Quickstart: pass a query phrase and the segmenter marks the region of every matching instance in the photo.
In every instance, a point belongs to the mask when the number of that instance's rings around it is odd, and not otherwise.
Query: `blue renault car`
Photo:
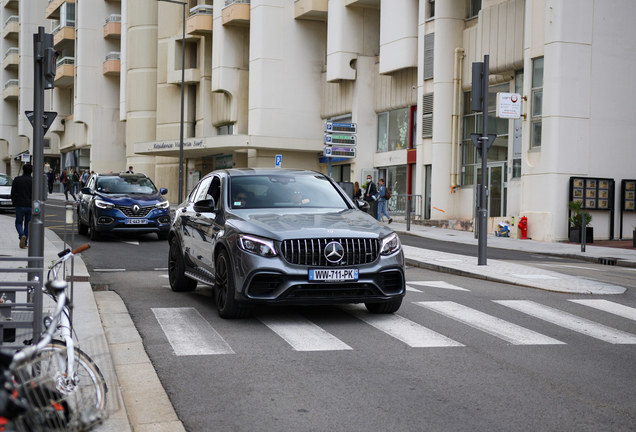
[[[78,234],[90,234],[90,240],[99,240],[103,234],[112,233],[156,233],[160,240],[167,240],[171,222],[169,201],[163,196],[168,192],[165,188],[157,189],[151,179],[143,174],[94,174],[90,176],[85,187],[81,191],[78,197]]]

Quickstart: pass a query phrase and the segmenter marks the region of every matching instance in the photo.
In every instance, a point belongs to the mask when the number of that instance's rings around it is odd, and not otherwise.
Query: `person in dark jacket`
[[[369,213],[375,218],[377,218],[377,194],[378,192],[377,187],[373,181],[371,175],[367,175],[367,185],[363,200],[369,202]]]
[[[70,193],[74,200],[77,201],[77,199],[73,191],[74,189],[74,173],[66,173],[66,169],[65,171],[65,178],[64,183],[65,187],[64,191],[67,203],[68,201],[68,193]]]
[[[23,168],[23,175],[15,178],[12,185],[11,192],[11,199],[14,206],[16,215],[15,224],[19,239],[20,248],[27,248],[28,240],[28,227],[31,219],[32,199],[32,164],[25,164]]]
[[[51,194],[53,190],[53,186],[55,182],[56,178],[56,176],[52,169],[49,169],[49,171],[47,174],[48,189],[48,193]]]

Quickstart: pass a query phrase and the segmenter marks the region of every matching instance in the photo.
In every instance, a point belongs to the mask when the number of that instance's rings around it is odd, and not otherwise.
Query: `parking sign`
[[[278,168],[282,168],[282,155],[276,155],[275,158],[275,167]]]

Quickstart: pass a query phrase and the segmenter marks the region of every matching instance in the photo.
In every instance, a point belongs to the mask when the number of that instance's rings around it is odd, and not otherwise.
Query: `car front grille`
[[[313,266],[345,266],[367,264],[375,261],[379,254],[379,241],[375,239],[339,238],[331,238],[329,239],[296,239],[283,241],[281,245],[281,253],[285,260],[291,264]],[[325,255],[325,248],[329,243],[334,241],[340,243],[344,250],[344,255],[341,261],[334,263],[328,261]]]
[[[150,212],[150,211],[154,209],[154,206],[150,206],[140,207],[139,211],[135,214],[130,206],[124,206],[118,205],[114,207],[119,210],[127,217],[146,217]]]
[[[292,299],[307,298],[318,299],[329,299],[348,298],[367,297],[381,295],[373,284],[365,283],[326,283],[324,284],[309,284],[296,286],[286,293],[285,299]]]
[[[0,194],[0,199],[9,199],[11,198],[9,194]]]

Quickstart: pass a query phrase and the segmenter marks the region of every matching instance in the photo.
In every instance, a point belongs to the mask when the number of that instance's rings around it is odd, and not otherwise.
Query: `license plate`
[[[309,281],[345,281],[358,280],[359,270],[357,269],[309,269]]]
[[[0,200],[0,205],[4,205],[8,206],[12,205],[12,201],[8,200],[2,200],[1,202]]]
[[[126,222],[126,224],[147,224],[147,219],[127,219]]]

